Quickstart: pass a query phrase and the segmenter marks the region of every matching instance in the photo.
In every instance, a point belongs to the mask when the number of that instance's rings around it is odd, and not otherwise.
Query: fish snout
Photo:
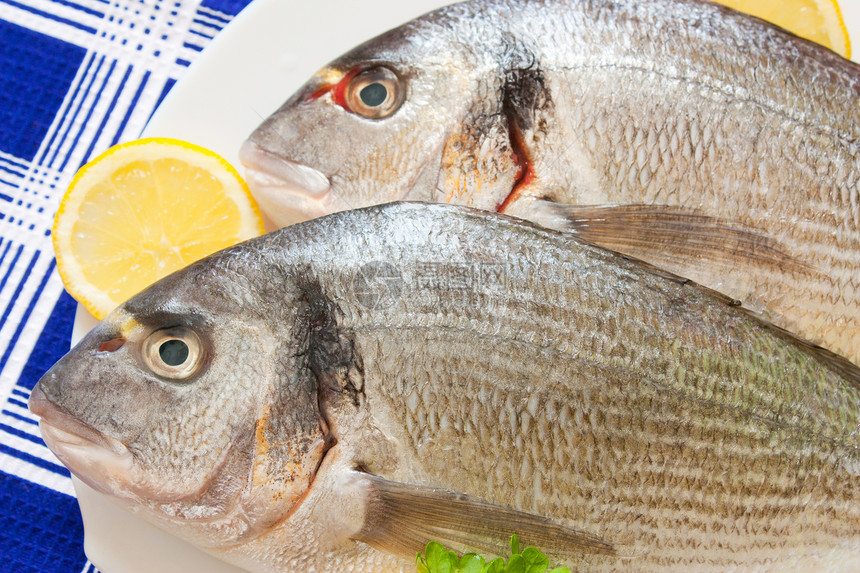
[[[346,207],[338,207],[339,202],[332,192],[330,180],[326,175],[309,166],[289,160],[269,151],[249,139],[243,145],[240,151],[239,158],[245,168],[245,177],[253,195],[266,215],[279,227],[285,226],[325,215]]]
[[[40,381],[31,392],[28,402],[28,408],[32,414],[43,419],[47,417],[49,412],[56,407],[50,402],[42,389],[42,382]],[[55,377],[57,376],[50,371],[44,377]]]
[[[28,403],[29,410],[40,419],[40,428],[48,446],[57,453],[53,445],[87,445],[100,448],[118,455],[126,454],[126,447],[118,440],[111,438],[77,418],[52,401],[42,390],[40,381],[32,391]]]
[[[69,470],[85,483],[94,489],[108,495],[118,495],[121,484],[129,483],[133,465],[131,453],[120,441],[106,435],[73,416],[51,400],[42,389],[42,379],[31,392],[28,404],[30,411],[40,418],[39,428],[46,445]],[[57,377],[50,372],[43,379],[49,376]]]
[[[58,388],[59,380],[55,367],[43,375],[31,392],[28,402],[28,408],[32,414],[39,418],[43,428],[45,424],[57,426],[74,426],[79,429],[86,426],[82,423],[78,422],[65,409],[58,405],[56,399],[51,399],[50,392]],[[84,434],[91,433],[84,430]]]

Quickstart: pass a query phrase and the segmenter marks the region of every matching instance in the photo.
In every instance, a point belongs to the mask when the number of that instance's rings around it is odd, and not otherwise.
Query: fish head
[[[515,65],[506,47],[510,42],[485,18],[470,18],[478,8],[465,3],[437,11],[388,32],[360,46],[323,68],[250,136],[239,152],[249,185],[264,212],[280,227],[333,212],[399,200],[446,202],[493,209],[509,194],[520,168],[510,144],[506,118],[503,110],[507,73],[504,66]]]
[[[280,297],[270,297],[277,279],[259,272],[256,282],[248,269],[216,272],[205,261],[165,278],[112,312],[41,378],[31,395],[30,409],[41,418],[40,427],[47,445],[78,478],[98,491],[119,499],[125,506],[166,529],[205,547],[234,543],[263,533],[284,517],[307,490],[327,446],[314,388],[295,345],[304,335],[276,325],[294,323],[295,309]],[[276,299],[278,304],[261,302]]]

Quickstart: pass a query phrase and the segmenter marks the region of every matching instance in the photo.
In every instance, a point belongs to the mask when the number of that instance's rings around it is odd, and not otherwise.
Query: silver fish
[[[343,212],[291,227],[228,249],[165,278],[114,311],[41,379],[29,399],[50,448],[81,480],[125,503],[148,520],[249,571],[318,572],[413,572],[415,553],[432,538],[458,550],[503,553],[512,533],[578,571],[856,571],[860,565],[860,369],[761,321],[720,295],[612,253],[517,219],[461,207],[406,203]]]
[[[726,294],[780,326],[860,363],[860,202],[858,198],[860,127],[860,67],[832,52],[751,17],[699,0],[477,0],[438,10],[368,42],[325,67],[250,136],[241,153],[251,187],[263,208],[280,225],[344,209],[401,199],[458,203],[522,217],[641,259]]]

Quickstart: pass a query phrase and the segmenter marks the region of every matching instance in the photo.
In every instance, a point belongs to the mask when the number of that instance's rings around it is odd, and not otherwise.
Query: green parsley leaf
[[[549,560],[541,551],[534,547],[528,547],[520,554],[519,549],[519,540],[515,534],[511,539],[511,557],[507,562],[502,558],[498,558],[486,563],[483,557],[469,552],[458,559],[457,554],[444,548],[440,543],[433,541],[427,544],[423,555],[420,553],[416,555],[416,568],[418,573],[546,573],[549,566]],[[568,567],[556,567],[548,573],[571,573]]]
[[[525,563],[525,573],[545,573],[549,566],[549,559],[544,554],[534,547],[528,547],[522,552],[522,556]]]
[[[484,571],[485,561],[483,557],[472,553],[464,554],[460,560],[459,569],[460,573],[481,573]]]

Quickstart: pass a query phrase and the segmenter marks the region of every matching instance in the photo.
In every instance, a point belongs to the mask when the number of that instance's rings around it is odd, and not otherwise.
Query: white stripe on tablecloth
[[[24,479],[50,489],[70,496],[75,497],[75,493],[72,482],[70,478],[47,470],[16,457],[0,452],[0,468],[6,473],[19,476],[26,476]],[[53,456],[48,449],[45,457]],[[5,442],[7,436],[3,436]]]
[[[35,345],[63,289],[63,285],[51,262],[51,254],[42,254],[23,287],[18,300],[16,300],[9,318],[0,330],[0,355],[9,355],[0,372],[0,396],[8,396],[18,379],[32,352],[38,350]],[[30,305],[30,301],[35,295],[39,297],[29,314],[25,327],[18,332],[18,322]],[[44,286],[40,292],[36,292],[43,282]]]

